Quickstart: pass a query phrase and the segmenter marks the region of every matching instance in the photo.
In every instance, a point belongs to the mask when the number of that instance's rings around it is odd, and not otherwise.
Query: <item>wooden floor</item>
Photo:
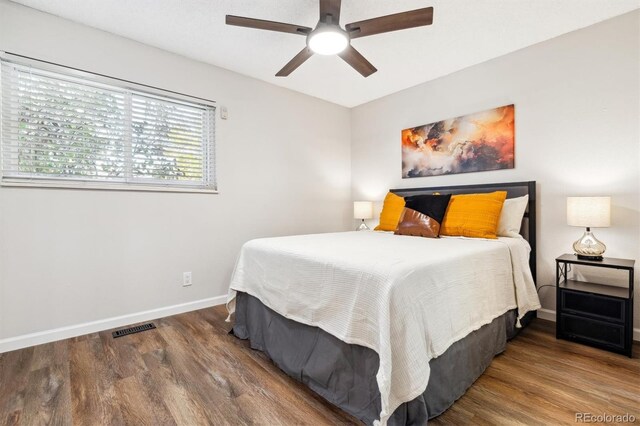
[[[221,306],[157,320],[157,329],[116,339],[111,338],[110,332],[103,332],[11,352],[0,355],[0,425],[76,424],[81,425],[155,425],[168,424],[191,425],[209,424],[218,425],[293,425],[358,424],[356,420],[328,403],[282,373],[259,352],[251,350],[246,343],[226,334],[231,326],[224,322],[225,308]],[[587,412],[595,415],[631,413],[640,422],[640,351],[635,347],[634,359],[555,339],[551,323],[537,320],[508,345],[506,352],[496,358],[485,373],[452,408],[430,423],[435,425],[488,424],[575,424],[575,412]]]

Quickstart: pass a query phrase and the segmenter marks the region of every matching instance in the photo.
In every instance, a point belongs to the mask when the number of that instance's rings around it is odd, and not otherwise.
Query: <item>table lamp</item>
[[[361,219],[362,221],[360,225],[357,229],[358,231],[371,229],[365,224],[365,219],[369,219],[373,218],[373,203],[370,201],[354,201],[354,219]]]
[[[578,258],[584,260],[604,260],[602,255],[605,251],[607,247],[592,234],[590,227],[610,227],[610,197],[567,197],[567,221],[568,225],[573,226],[585,227],[586,229],[582,237],[573,243],[573,248]]]

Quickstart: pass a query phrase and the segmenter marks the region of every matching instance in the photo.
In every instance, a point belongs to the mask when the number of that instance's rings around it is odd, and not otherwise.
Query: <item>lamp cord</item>
[[[539,293],[540,289],[544,288],[545,287],[555,287],[555,285],[543,285],[537,288],[537,293]]]
[[[545,287],[556,287],[556,285],[543,285],[537,288],[537,293],[539,293],[540,289],[541,289]],[[571,264],[567,264],[566,267],[565,275],[566,277],[566,273],[571,272],[572,268],[571,269]]]
[[[566,280],[567,273],[571,272],[571,264],[567,264],[566,269],[563,273],[561,269],[561,276],[564,274]],[[555,287],[555,284],[544,284],[546,285],[542,285],[536,289],[536,293],[540,293],[540,289],[542,288],[549,287]]]

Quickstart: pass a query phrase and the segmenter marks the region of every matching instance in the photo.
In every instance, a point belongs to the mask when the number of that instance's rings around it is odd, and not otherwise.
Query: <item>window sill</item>
[[[149,192],[191,193],[218,194],[218,190],[186,187],[133,184],[112,184],[76,181],[72,182],[30,181],[14,180],[5,179],[0,182],[0,187],[27,188],[56,189],[91,190],[95,190]]]

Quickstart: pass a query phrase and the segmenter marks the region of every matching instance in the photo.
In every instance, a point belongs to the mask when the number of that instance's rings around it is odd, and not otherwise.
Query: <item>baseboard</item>
[[[48,330],[4,339],[0,339],[0,353],[7,352],[23,348],[69,338],[119,327],[131,324],[169,316],[222,304],[226,302],[227,295],[224,295],[155,309],[116,317]]]
[[[540,308],[542,309],[538,309],[537,313],[537,317],[541,319],[547,320],[555,322],[556,320],[556,312],[548,309]]]
[[[537,316],[538,318],[555,322],[556,320],[556,312],[552,310],[546,309],[539,309],[537,312]],[[634,328],[633,331],[633,340],[637,342],[640,342],[640,329],[638,328]]]
[[[53,329],[4,339],[0,339],[0,353],[65,339],[127,325],[205,308],[225,303],[227,295],[219,296],[160,308],[81,324]],[[540,309],[536,312],[538,318],[555,322],[556,318],[555,311],[547,309]],[[633,341],[640,341],[640,328],[633,328]]]

